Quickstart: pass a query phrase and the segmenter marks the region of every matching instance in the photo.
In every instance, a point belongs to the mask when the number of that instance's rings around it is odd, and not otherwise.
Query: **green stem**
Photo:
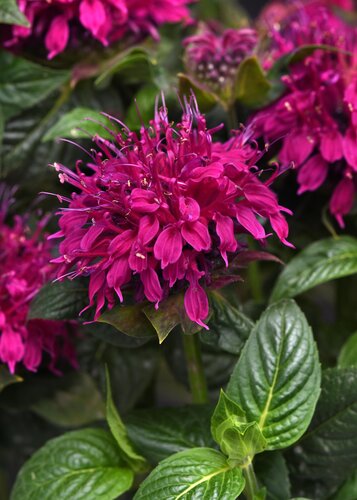
[[[189,335],[183,334],[183,342],[186,360],[189,381],[193,402],[196,404],[203,404],[208,402],[208,391],[201,357],[200,342],[197,334]]]
[[[238,120],[234,103],[233,103],[228,107],[227,112],[227,119],[228,125],[231,130],[233,129],[237,129],[239,128],[239,124]]]
[[[255,475],[254,469],[252,463],[249,463],[247,466],[242,469],[243,470],[243,474],[246,482],[245,485],[244,493],[247,499],[248,500],[254,500],[255,496],[259,491],[259,487],[257,479]]]
[[[249,264],[247,271],[248,273],[248,278],[249,284],[253,297],[256,302],[262,302],[264,298],[261,275],[260,274],[259,265],[258,261],[254,261]]]

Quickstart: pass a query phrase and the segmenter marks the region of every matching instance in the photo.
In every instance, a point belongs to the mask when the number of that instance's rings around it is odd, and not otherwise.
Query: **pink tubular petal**
[[[223,216],[219,213],[215,215],[216,227],[216,231],[220,239],[220,251],[226,265],[228,268],[228,263],[227,252],[234,252],[237,248],[237,242],[234,236],[234,226],[233,222],[231,218],[227,216]]]
[[[158,303],[162,300],[163,293],[158,276],[155,270],[150,267],[149,266],[146,270],[140,273],[140,277],[144,287],[144,293],[147,299],[151,302],[156,303],[156,308],[158,307]]]
[[[343,228],[345,224],[344,225],[343,217],[349,213],[352,208],[354,201],[356,191],[353,179],[345,176],[339,183],[335,189],[331,198],[329,206],[332,214],[336,219],[341,227]]]
[[[236,217],[239,223],[256,239],[262,239],[266,237],[266,234],[264,229],[257,219],[254,213],[251,209],[247,207],[242,204],[238,204],[236,207]]]
[[[343,148],[344,156],[348,164],[357,172],[357,133],[355,128],[350,127],[346,133],[344,139],[343,144]]]
[[[270,215],[269,219],[272,227],[275,232],[281,241],[287,246],[291,247],[292,248],[296,248],[289,242],[288,242],[286,238],[288,237],[289,229],[288,225],[284,217],[278,212],[274,214]]]
[[[190,320],[198,324],[204,328],[208,330],[209,328],[203,321],[208,317],[209,311],[209,304],[207,296],[205,291],[199,284],[197,280],[192,280],[188,288],[185,293],[184,300],[184,304],[186,312]]]
[[[328,163],[318,154],[311,157],[303,166],[299,168],[298,173],[297,179],[300,186],[297,194],[301,194],[306,191],[314,191],[321,186],[326,179],[328,172]]]
[[[154,216],[150,216],[146,215],[140,219],[139,227],[138,238],[142,243],[144,245],[148,244],[151,240],[155,237],[159,230],[159,224],[158,219]]]
[[[67,19],[63,14],[54,18],[51,23],[48,31],[45,38],[45,46],[49,52],[48,59],[52,59],[54,57],[65,49],[69,39],[69,28]]]
[[[309,137],[307,133],[303,132],[298,133],[294,132],[284,138],[283,147],[280,156],[281,161],[286,163],[293,162],[297,166],[301,165],[301,163],[305,161],[312,152],[314,148],[315,142],[312,138]]]
[[[82,0],[80,4],[79,10],[80,16],[80,21],[83,26],[90,31],[95,38],[101,39],[100,32],[105,25],[111,21],[107,18],[105,9],[102,0]]]
[[[1,335],[0,340],[0,360],[4,363],[8,364],[11,373],[13,374],[15,370],[16,363],[22,360],[25,351],[23,342],[20,334],[14,331],[9,330],[8,328],[4,328]]]
[[[123,232],[114,238],[111,242],[109,246],[109,253],[114,254],[118,256],[128,253],[132,245],[135,240],[135,234],[134,230],[130,230],[123,231]]]
[[[209,250],[211,243],[211,239],[206,225],[199,221],[193,222],[186,222],[182,225],[181,232],[182,236],[188,244],[192,246],[196,251]]]
[[[151,213],[157,211],[159,207],[160,202],[156,197],[154,192],[137,188],[132,191],[131,196],[131,205],[133,209],[141,213]]]
[[[178,261],[181,255],[182,251],[182,238],[180,232],[177,227],[173,226],[169,226],[159,235],[154,246],[154,255],[157,260],[161,261],[161,265],[162,269],[166,268],[169,264],[173,264]]]
[[[116,260],[115,260],[107,274],[106,280],[109,287],[115,290],[121,302],[123,301],[123,296],[120,288],[130,280],[131,274],[130,269],[128,263],[128,258],[125,256]]]
[[[81,240],[80,244],[80,248],[84,251],[89,251],[96,239],[101,235],[104,230],[104,226],[92,225],[87,231],[86,233]]]
[[[200,215],[200,207],[196,200],[192,198],[181,196],[179,199],[179,207],[180,213],[182,217],[182,220],[189,221],[195,221],[199,219]]]
[[[321,135],[320,149],[321,155],[326,161],[330,162],[334,162],[342,158],[343,154],[343,138],[341,134],[336,130],[329,130]]]

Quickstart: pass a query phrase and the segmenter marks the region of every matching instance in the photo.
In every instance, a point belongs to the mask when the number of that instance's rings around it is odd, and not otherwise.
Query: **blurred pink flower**
[[[271,26],[269,33],[270,44],[267,48],[266,66],[270,67],[279,57],[301,46],[312,44],[321,44],[331,46],[333,50],[316,50],[302,60],[291,65],[289,75],[282,77],[285,89],[283,96],[266,109],[262,110],[254,119],[258,129],[267,142],[281,140],[282,145],[278,157],[285,164],[293,163],[297,170],[297,178],[299,185],[299,193],[314,191],[327,182],[332,186],[330,210],[340,225],[344,226],[343,217],[351,210],[357,185],[357,29],[346,24],[322,2],[318,1],[299,8],[294,4],[295,9],[289,11],[289,15]]]
[[[4,46],[16,48],[21,47],[26,39],[44,41],[49,60],[63,51],[70,42],[76,43],[87,34],[106,46],[122,38],[126,35],[131,35],[138,39],[149,34],[155,38],[158,38],[157,28],[165,23],[190,22],[190,14],[187,6],[192,0],[87,0],[53,0],[49,2],[41,0],[18,0],[19,8],[26,16],[31,24],[31,28],[13,26],[4,40]]]
[[[237,132],[226,143],[212,143],[212,137],[218,128],[209,131],[193,97],[190,105],[186,102],[181,122],[175,125],[169,121],[165,107],[156,110],[155,117],[148,128],[142,127],[139,136],[122,124],[121,133],[112,132],[113,140],[109,141],[96,136],[95,141],[100,150],[90,152],[91,159],[83,172],[79,161],[74,172],[61,165],[55,164],[61,182],[66,182],[77,188],[71,199],[62,198],[69,206],[59,211],[59,231],[50,238],[62,238],[59,248],[60,256],[53,261],[59,265],[58,276],[73,279],[80,275],[89,275],[89,307],[96,304],[96,320],[107,302],[109,309],[113,306],[117,297],[123,302],[123,287],[130,284],[137,290],[137,300],[145,299],[158,305],[173,287],[186,289],[184,301],[188,317],[203,327],[209,311],[205,285],[209,283],[212,264],[220,256],[226,265],[240,247],[235,235],[248,231],[256,240],[264,240],[267,236],[261,218],[267,219],[282,242],[287,243],[288,227],[274,193],[260,179],[255,164],[262,154],[249,143],[247,135]]]
[[[236,77],[239,65],[245,58],[251,55],[257,43],[257,33],[252,29],[247,28],[241,29],[228,29],[219,33],[207,26],[203,26],[202,32],[184,39],[183,43],[186,48],[185,53],[185,62],[187,70],[193,77],[203,84],[207,85],[210,89],[216,92],[222,92],[227,87],[232,87]]]
[[[69,337],[68,325],[64,322],[43,320],[39,319],[27,320],[30,303],[44,283],[53,277],[53,266],[49,264],[50,256],[50,248],[49,243],[40,239],[40,234],[43,228],[43,222],[39,222],[35,231],[31,234],[24,218],[19,216],[14,217],[14,225],[10,226],[5,223],[5,218],[9,199],[2,185],[1,187],[2,203],[0,207],[0,361],[8,365],[10,370],[13,374],[17,363],[22,363],[29,371],[36,371],[42,359],[43,350],[51,356],[50,369],[58,374],[56,363],[60,357],[66,358],[72,365],[76,366],[76,359]]]

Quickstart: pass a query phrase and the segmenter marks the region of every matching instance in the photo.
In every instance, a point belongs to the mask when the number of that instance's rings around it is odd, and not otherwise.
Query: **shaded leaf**
[[[106,417],[110,430],[116,441],[120,450],[120,454],[124,462],[132,469],[136,472],[145,471],[147,468],[147,463],[144,457],[140,456],[134,449],[128,437],[126,428],[113,402],[108,368],[106,367],[107,396],[106,409]]]
[[[349,499],[353,500],[357,498],[357,470],[339,489],[336,494],[332,496],[331,500],[349,500]]]
[[[210,292],[209,296],[212,315],[208,323],[210,330],[199,333],[201,342],[212,346],[232,354],[239,354],[254,325],[253,321],[240,311],[229,303],[222,295],[217,292]]]
[[[80,311],[89,303],[88,294],[88,289],[85,282],[77,279],[72,281],[70,280],[59,281],[46,284],[42,287],[32,302],[29,313],[29,319],[69,320],[78,318]]]
[[[341,369],[333,368],[323,372],[321,397],[318,402],[313,420],[306,434],[293,451],[293,478],[299,487],[298,492],[307,496],[311,495],[315,498],[322,487],[326,489],[325,494],[332,491],[357,468],[357,368],[347,368]],[[300,487],[307,482],[306,490]]]
[[[52,500],[56,498],[77,500],[81,499],[92,500],[113,500],[130,488],[133,480],[133,473],[130,469],[123,467],[114,438],[107,432],[101,429],[87,429],[83,430],[70,432],[51,440],[31,457],[20,470],[11,495],[12,500],[29,500],[35,498],[43,500]]]
[[[0,392],[7,386],[15,383],[22,382],[23,379],[19,376],[14,374],[11,374],[7,365],[0,365]]]
[[[245,482],[240,468],[230,469],[225,456],[218,451],[208,448],[196,448],[175,454],[161,462],[140,486],[134,500],[152,499],[159,500],[173,500],[178,499],[187,500],[197,498],[201,500],[235,500],[239,494],[243,491]]]
[[[178,74],[179,86],[179,93],[181,97],[185,96],[189,99],[193,91],[195,96],[197,100],[198,105],[201,112],[207,112],[211,110],[217,103],[219,99],[216,95],[203,88],[202,86],[192,80],[188,75],[181,73]]]
[[[271,297],[271,302],[284,298],[293,297],[318,285],[337,278],[357,273],[357,239],[349,236],[344,236],[337,239],[331,238],[319,241],[312,244],[302,251],[288,263],[283,271],[280,275],[273,290]]]
[[[210,421],[212,410],[211,406],[201,405],[194,405],[178,408],[158,408],[147,410],[138,410],[129,415],[125,420],[129,437],[136,447],[151,463],[155,464],[164,459],[177,452],[197,447],[214,446],[214,442],[211,435],[210,428]]]
[[[320,391],[320,366],[316,347],[311,330],[304,315],[293,300],[285,300],[271,306],[264,312],[250,334],[229,382],[226,393],[240,405],[246,413],[247,421],[257,421],[268,443],[268,449],[279,449],[291,445],[304,433],[311,420]]]
[[[112,139],[111,135],[100,123],[112,130],[114,129],[114,124],[99,112],[92,109],[79,107],[74,109],[63,115],[55,123],[45,134],[42,140],[47,141],[53,140],[60,137],[77,139],[80,138],[84,138],[89,139],[97,134],[103,138]]]
[[[279,452],[267,452],[259,455],[254,458],[254,469],[259,481],[267,488],[267,500],[285,500],[291,497],[289,476],[289,472],[283,455]]]
[[[90,376],[84,373],[77,373],[72,376],[73,383],[67,388],[59,388],[49,397],[36,402],[31,408],[32,410],[46,420],[56,425],[66,427],[74,427],[84,425],[104,418],[104,403],[100,394],[96,386]]]
[[[235,96],[240,103],[248,107],[253,108],[258,107],[265,103],[271,86],[258,60],[254,55],[245,59],[239,66],[239,67],[236,79]]]
[[[103,323],[107,323],[113,326],[118,330],[126,335],[139,338],[156,337],[155,331],[151,323],[147,318],[143,311],[143,304],[138,304],[132,305],[119,305],[110,310],[108,310],[99,317],[98,322]]]
[[[48,68],[14,56],[8,52],[0,51],[0,64],[1,68],[0,79],[0,104],[6,121],[10,118],[42,101],[69,80],[70,72],[65,70],[56,70]]]
[[[342,348],[338,358],[338,368],[344,368],[348,367],[357,366],[357,332],[350,336]]]

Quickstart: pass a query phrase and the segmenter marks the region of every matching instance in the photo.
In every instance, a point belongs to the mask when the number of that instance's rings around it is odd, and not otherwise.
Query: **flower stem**
[[[248,272],[248,279],[251,292],[253,297],[256,302],[262,302],[264,297],[262,286],[262,281],[259,269],[258,261],[254,261],[249,264],[247,272]]]
[[[189,335],[183,334],[183,342],[186,360],[189,381],[193,402],[196,404],[203,404],[208,402],[208,392],[201,356],[200,342],[197,334]]]
[[[259,491],[259,487],[257,479],[255,475],[255,474],[252,463],[250,463],[241,470],[243,470],[243,474],[246,482],[245,484],[244,495],[246,496],[247,500],[254,500],[255,496]]]

